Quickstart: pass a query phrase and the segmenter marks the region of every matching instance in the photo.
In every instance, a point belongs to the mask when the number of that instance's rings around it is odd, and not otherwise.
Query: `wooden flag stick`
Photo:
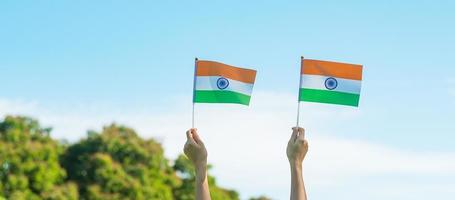
[[[198,59],[196,56],[195,61],[194,73],[193,86],[193,92],[192,113],[192,128],[196,127],[194,125],[194,121],[195,105],[195,93],[196,79],[197,65]]]
[[[193,101],[192,110],[192,128],[194,128],[194,116],[195,104]]]
[[[300,115],[299,117],[300,107],[300,101],[298,101],[297,117],[297,119],[296,127],[299,127],[299,121]]]
[[[304,69],[302,69],[304,57],[302,55],[301,57],[301,70],[299,76],[299,88],[298,88],[299,90],[297,99],[298,99],[297,117],[296,127],[299,127],[300,111],[300,98],[301,94],[299,93],[301,93],[302,75],[302,70]]]

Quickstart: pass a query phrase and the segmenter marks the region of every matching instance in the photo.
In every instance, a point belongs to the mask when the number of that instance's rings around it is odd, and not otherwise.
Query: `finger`
[[[192,129],[191,129],[186,132],[187,138],[188,141],[194,143],[196,143],[191,132]]]
[[[203,144],[203,142],[198,133],[197,134],[197,129],[192,129],[192,131],[193,137],[196,143],[199,144]]]
[[[291,136],[290,141],[294,142],[297,138],[298,134],[298,132],[296,128],[297,127],[293,127],[292,129],[293,131]]]
[[[305,132],[304,128],[300,128],[299,126],[298,131],[299,133],[298,138],[299,139],[304,140],[305,136]]]

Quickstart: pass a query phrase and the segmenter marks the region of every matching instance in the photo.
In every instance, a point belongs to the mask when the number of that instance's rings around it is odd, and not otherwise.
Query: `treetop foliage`
[[[104,127],[101,132],[89,131],[86,138],[72,144],[66,144],[50,138],[51,128],[43,128],[36,120],[25,117],[7,116],[0,124],[0,199],[29,200],[74,200],[78,199],[89,200],[123,200],[127,199],[144,200],[194,200],[194,184],[195,176],[193,166],[183,154],[173,161],[166,158],[161,144],[152,139],[142,139],[134,130],[130,128],[115,124]],[[236,191],[218,187],[215,177],[208,175],[212,200],[234,200],[239,199],[239,195]]]

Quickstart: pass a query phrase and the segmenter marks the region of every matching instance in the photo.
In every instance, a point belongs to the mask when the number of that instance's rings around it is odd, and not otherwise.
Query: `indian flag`
[[[358,107],[361,88],[362,72],[362,65],[350,64],[334,62],[315,60],[302,59],[301,66],[301,76],[300,83],[299,100],[302,101],[324,103],[354,106]]]
[[[231,103],[249,105],[250,100],[257,71],[248,69],[240,68],[213,61],[196,60],[196,64],[194,85],[193,102],[198,103]]]

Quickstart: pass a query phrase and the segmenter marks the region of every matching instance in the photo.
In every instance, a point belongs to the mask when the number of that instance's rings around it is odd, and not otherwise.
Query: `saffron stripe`
[[[325,76],[329,76],[348,79],[358,80],[362,80],[362,65],[351,64],[335,62],[315,60],[304,59],[301,64],[301,70],[302,74],[320,75]]]
[[[254,70],[241,68],[232,66],[217,62],[211,61],[198,60],[197,63],[196,76],[221,76],[235,80],[247,83],[253,84],[255,80],[256,75],[256,71]]]

